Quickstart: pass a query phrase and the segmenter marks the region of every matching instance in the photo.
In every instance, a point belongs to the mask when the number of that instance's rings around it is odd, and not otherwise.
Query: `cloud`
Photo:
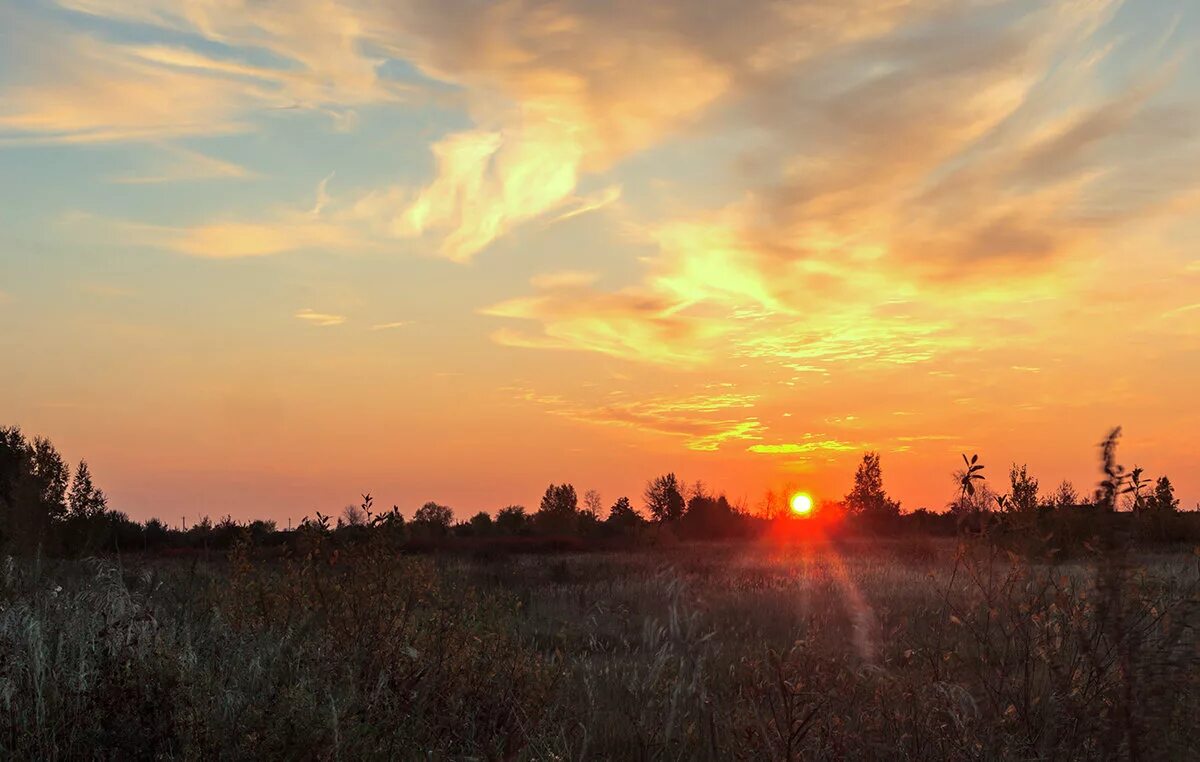
[[[749,446],[746,451],[762,454],[808,454],[816,452],[847,452],[865,449],[865,445],[848,443],[840,440],[824,440],[800,443],[766,444],[757,444]]]
[[[511,299],[481,310],[484,315],[542,323],[540,333],[503,328],[493,334],[494,340],[504,345],[518,347],[587,350],[622,358],[688,366],[702,363],[710,357],[712,341],[728,330],[715,320],[704,322],[674,312],[676,305],[652,294],[630,291],[611,293],[597,292],[580,281],[551,277],[534,285],[538,292],[533,296]]]
[[[344,324],[347,320],[346,316],[340,315],[317,312],[309,308],[305,308],[297,311],[294,315],[295,318],[314,326],[323,327],[329,327]]]
[[[555,415],[586,423],[630,428],[645,432],[683,438],[685,448],[695,451],[715,451],[728,441],[759,439],[763,426],[755,416],[734,415],[735,411],[752,409],[758,397],[754,395],[733,393],[705,393],[679,397],[658,396],[640,399],[629,399],[620,393],[610,393],[608,401],[592,404],[572,402],[558,396],[538,394],[527,389],[517,389],[517,399],[539,404]]]
[[[379,75],[383,59],[365,52],[372,28],[386,38],[389,32],[386,22],[373,22],[368,7],[314,0],[282,6],[250,2],[225,3],[219,8],[202,0],[130,2],[103,0],[66,0],[68,9],[104,19],[170,30],[179,44],[129,44],[99,35],[82,34],[11,11],[5,14],[10,27],[27,33],[8,32],[9,52],[30,75],[0,91],[0,138],[6,142],[54,142],[87,143],[159,139],[246,131],[267,111],[300,108],[329,115],[336,130],[352,126],[358,118],[352,106],[402,101],[412,94],[414,87]],[[249,60],[272,60],[272,65],[250,64]],[[223,58],[208,51],[221,50]]]
[[[389,322],[376,324],[372,325],[370,330],[375,331],[382,331],[395,329],[407,326],[411,324],[411,321],[396,321],[394,322]]]
[[[182,69],[160,66],[122,48],[80,35],[64,35],[53,44],[32,50],[27,43],[18,43],[17,51],[36,74],[4,89],[0,104],[0,138],[6,142],[37,141],[80,143],[157,139],[194,135],[215,135],[245,130],[244,113],[255,103],[274,100],[272,94],[260,86]]]
[[[878,23],[869,24],[847,3],[853,34],[800,45],[793,56],[751,21],[756,37],[703,53],[715,62],[718,50],[740,50],[751,70],[724,62],[728,86],[722,97],[722,128],[752,136],[736,155],[735,199],[723,205],[635,225],[654,253],[640,259],[641,275],[612,292],[536,283],[536,294],[507,301],[487,314],[541,323],[541,330],[502,328],[496,338],[505,344],[588,350],[652,363],[693,365],[738,359],[795,370],[925,364],[978,345],[1021,340],[1022,332],[998,326],[997,314],[1037,314],[1030,299],[1068,296],[1083,284],[1067,275],[1102,257],[1114,234],[1154,224],[1159,215],[1182,215],[1200,184],[1194,174],[1175,172],[1178,161],[1200,159],[1195,106],[1171,98],[1183,61],[1196,58],[1191,48],[1157,57],[1128,58],[1134,39],[1112,26],[1119,2],[986,5],[947,2],[898,4]],[[819,26],[833,10],[819,3],[803,3],[795,11]],[[1117,54],[1127,56],[1119,75],[1096,76],[1096,68]],[[779,40],[808,40],[787,24],[778,24]]]
[[[602,209],[618,202],[621,196],[621,189],[619,185],[611,185],[592,194],[577,199],[572,207],[551,220],[551,224],[570,219],[585,214]]]
[[[216,179],[246,179],[254,177],[254,174],[241,165],[176,146],[164,145],[161,149],[171,157],[166,161],[161,161],[144,172],[113,177],[112,183],[138,185]]]
[[[278,208],[262,211],[259,219],[227,219],[188,225],[156,225],[109,218],[78,212],[66,215],[66,221],[87,234],[117,239],[131,244],[162,249],[190,256],[219,259],[272,256],[290,252],[318,249],[339,251],[373,248],[377,242],[362,231],[358,221],[347,215],[322,215],[323,209],[331,201],[326,189],[328,176],[316,188],[317,201],[312,209]]]

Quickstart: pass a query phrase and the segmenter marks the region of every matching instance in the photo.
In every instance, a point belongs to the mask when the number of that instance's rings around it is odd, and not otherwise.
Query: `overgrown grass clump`
[[[634,759],[793,759],[808,758],[997,759],[1197,758],[1196,718],[1200,716],[1200,565],[1195,554],[1136,556],[1101,551],[1059,563],[1031,562],[985,542],[867,540],[817,544],[684,544],[657,551],[479,558],[400,555],[382,541],[337,549],[317,538],[285,557],[266,557],[244,543],[220,561],[6,562],[0,579],[0,756],[5,758]]]

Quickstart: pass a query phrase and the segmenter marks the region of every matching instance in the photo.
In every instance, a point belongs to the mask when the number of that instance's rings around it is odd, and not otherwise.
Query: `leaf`
[[[978,462],[978,455],[976,454],[972,456],[971,463],[972,465]]]

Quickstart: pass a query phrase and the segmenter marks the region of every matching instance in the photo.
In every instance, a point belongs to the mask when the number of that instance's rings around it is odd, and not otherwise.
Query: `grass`
[[[398,555],[383,541],[336,549],[319,540],[283,558],[269,557],[243,544],[222,560],[6,561],[0,577],[0,753],[4,758],[631,759],[827,758],[996,759],[1198,758],[1194,729],[1200,710],[1200,558],[1188,551],[1138,555],[1099,551],[1056,564],[1030,562],[983,541],[866,539],[822,544],[685,544],[641,552],[489,557]]]

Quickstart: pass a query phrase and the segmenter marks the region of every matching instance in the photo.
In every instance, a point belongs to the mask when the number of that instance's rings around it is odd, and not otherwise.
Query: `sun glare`
[[[802,493],[798,493],[792,497],[790,505],[793,512],[798,515],[805,516],[810,514],[813,509],[813,500],[809,495]]]

